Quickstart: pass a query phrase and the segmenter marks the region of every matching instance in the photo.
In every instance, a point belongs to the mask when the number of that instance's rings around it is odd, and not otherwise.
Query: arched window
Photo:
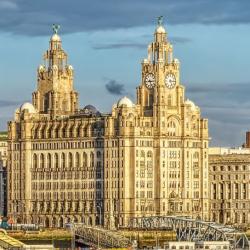
[[[83,152],[82,159],[82,163],[83,167],[86,167],[88,162],[88,157],[86,153],[87,152]]]
[[[53,167],[52,166],[51,153],[50,155],[50,152],[47,156],[47,167],[49,168]]]
[[[61,156],[61,165],[63,169],[64,167],[65,169],[66,165],[65,153],[62,153]]]
[[[178,129],[176,123],[172,120],[168,122],[167,127],[167,134],[170,136],[177,136],[178,134]]]
[[[70,130],[69,128],[69,136],[70,138],[74,137],[74,126],[71,126]]]
[[[44,154],[41,154],[40,157],[40,168],[44,168]]]
[[[195,158],[193,159],[198,159],[199,157],[199,153],[197,152],[195,152],[193,156]]]
[[[34,154],[33,157],[33,168],[35,168],[35,170],[38,166],[38,158],[36,154]]]
[[[83,167],[86,167],[87,165],[87,156],[86,152],[83,152]]]
[[[242,223],[246,223],[246,213],[243,213],[242,216]]]
[[[94,165],[94,154],[95,153],[91,152],[90,156],[90,160],[91,164],[90,162],[92,168]]]
[[[81,128],[82,130],[81,125],[79,125],[79,127],[77,129],[77,136],[80,137],[81,137]]]
[[[142,149],[141,153],[141,157],[145,157],[145,153]]]
[[[101,152],[99,151],[97,151],[97,158],[101,158]]]
[[[43,140],[45,137],[45,129],[46,128],[42,127],[40,129],[40,135]]]
[[[55,153],[54,158],[54,164],[55,168],[59,168],[59,160],[58,153]]]
[[[52,127],[51,127],[47,129],[47,136],[45,137],[50,138],[52,137]]]
[[[62,129],[62,137],[65,138],[66,136],[66,127],[65,125]]]
[[[34,131],[34,138],[37,138],[35,139],[39,138],[39,128],[36,128]]]
[[[73,164],[73,156],[71,152],[70,152],[68,156],[68,166],[69,168],[73,168],[74,167]]]
[[[57,128],[55,128],[54,132],[54,136],[55,138],[59,138],[59,129]]]
[[[75,156],[75,166],[77,169],[80,165],[80,154],[77,152]]]

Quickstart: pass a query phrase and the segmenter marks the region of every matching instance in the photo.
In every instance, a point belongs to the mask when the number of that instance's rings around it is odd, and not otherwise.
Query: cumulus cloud
[[[209,119],[210,136],[212,136],[211,145],[222,146],[241,146],[244,141],[246,131],[250,129],[250,102],[248,93],[250,92],[250,83],[231,83],[229,84],[223,83],[211,84],[191,84],[186,86],[187,96],[195,102],[201,109],[203,116]]]
[[[12,106],[16,106],[20,104],[21,103],[17,101],[5,100],[0,100],[0,108],[2,108]]]
[[[4,0],[0,12],[1,17],[0,24],[0,30],[11,32],[16,34],[33,35],[46,35],[50,32],[48,28],[52,23],[60,23],[62,27],[62,32],[66,33],[123,28],[128,28],[156,24],[156,17],[162,15],[166,17],[166,23],[175,24],[185,24],[189,23],[208,24],[227,24],[250,23],[250,0],[244,0],[239,1],[231,0],[180,0],[176,1],[168,0],[158,0],[157,2],[150,0],[139,1],[129,0],[124,1],[110,0],[103,1],[95,0],[74,0],[70,1],[66,0],[45,0],[41,1],[27,0],[14,0],[10,1]]]
[[[145,49],[146,45],[147,44],[141,43],[136,43],[130,42],[126,43],[122,42],[120,43],[104,44],[98,44],[93,46],[92,48],[96,50],[100,50],[113,49],[121,49],[125,48],[140,49]]]
[[[109,80],[105,85],[106,90],[111,94],[116,95],[120,95],[124,94],[125,90],[124,89],[124,84],[122,84],[118,82],[117,81],[112,79],[113,80]]]
[[[18,7],[16,3],[11,1],[12,0],[6,0],[8,1],[2,0],[0,3],[0,11],[4,11],[8,10],[12,11],[10,10],[16,10]]]
[[[101,43],[93,45],[92,48],[96,50],[100,50],[115,49],[122,49],[126,48],[135,49],[141,49],[145,50],[145,49],[147,46],[147,42],[143,43],[139,43],[134,41],[119,41],[115,43]],[[183,37],[170,37],[169,40],[174,44],[182,44],[186,43],[191,42],[191,39]],[[145,37],[152,39],[152,36],[146,35],[148,36],[144,36],[141,38],[147,38]]]
[[[169,37],[170,42],[174,44],[184,44],[188,43],[192,41],[190,38],[182,37]]]

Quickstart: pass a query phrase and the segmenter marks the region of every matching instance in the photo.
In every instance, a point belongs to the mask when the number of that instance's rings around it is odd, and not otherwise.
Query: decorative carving
[[[59,75],[58,74],[58,66],[57,65],[53,65],[52,68],[52,72],[53,76]]]
[[[66,71],[68,74],[68,75],[72,76],[73,74],[73,70],[74,70],[72,65],[67,65],[66,67]]]
[[[163,22],[163,16],[160,16],[156,19],[158,19],[158,26],[162,26]]]
[[[153,65],[151,64],[146,64],[148,65],[144,65],[142,71],[143,69],[143,73],[145,74],[149,73],[153,73],[154,71]]]
[[[46,70],[44,65],[41,65],[39,66],[37,72],[38,70],[38,78],[42,80],[44,80],[44,74]]]
[[[60,29],[60,25],[56,24],[54,24],[53,23],[52,28],[54,32],[54,34],[58,34],[58,30]]]

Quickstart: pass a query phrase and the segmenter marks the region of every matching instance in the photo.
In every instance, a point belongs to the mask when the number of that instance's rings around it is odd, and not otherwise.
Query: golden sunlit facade
[[[250,217],[249,212],[250,206],[249,202],[250,196],[250,156],[249,152],[244,152],[244,150],[238,150],[240,153],[222,154],[210,154],[209,158],[211,198],[211,214],[210,219],[218,223],[232,225],[243,228],[248,228],[250,224]]]
[[[68,222],[82,222],[89,225],[103,224],[109,228],[126,226],[130,217],[160,215],[184,215],[207,220],[209,215],[208,158],[208,120],[201,118],[200,109],[191,101],[185,98],[185,89],[180,80],[180,62],[173,57],[173,48],[160,19],[154,35],[154,40],[148,47],[148,57],[142,61],[141,83],[137,88],[137,96],[135,105],[128,97],[124,97],[114,104],[110,114],[103,114],[90,105],[80,110],[78,106],[78,95],[73,86],[74,67],[67,64],[67,56],[61,45],[61,40],[56,30],[50,41],[50,48],[44,55],[45,63],[38,68],[38,88],[33,94],[33,104],[25,103],[15,112],[15,120],[9,123],[9,145],[8,184],[9,196],[8,213],[23,222],[43,224],[50,227],[61,226]]]

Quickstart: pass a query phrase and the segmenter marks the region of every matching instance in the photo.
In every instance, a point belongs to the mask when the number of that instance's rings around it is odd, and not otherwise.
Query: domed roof
[[[165,28],[161,25],[160,25],[156,28],[155,32],[158,33],[166,33]]]
[[[134,104],[133,103],[129,98],[125,96],[126,97],[122,97],[119,101],[118,100],[117,107],[127,106],[125,107],[133,107]]]
[[[36,109],[34,107],[31,103],[25,102],[27,103],[22,104],[20,107],[20,112],[23,112],[24,110],[28,110],[29,113],[36,113]]]
[[[95,106],[88,104],[90,105],[87,105],[83,108],[86,109],[87,109],[91,111],[97,111],[96,107],[93,107]]]
[[[60,36],[56,33],[52,35],[51,40],[51,41],[56,42],[61,42],[61,40]]]
[[[192,112],[193,111],[196,110],[197,107],[195,106],[197,105],[193,104],[195,103],[190,100],[188,98],[185,102],[185,104],[192,106],[191,107]]]
[[[83,108],[83,112],[86,114],[99,114],[99,111],[96,109],[97,108],[92,105],[87,105]]]

